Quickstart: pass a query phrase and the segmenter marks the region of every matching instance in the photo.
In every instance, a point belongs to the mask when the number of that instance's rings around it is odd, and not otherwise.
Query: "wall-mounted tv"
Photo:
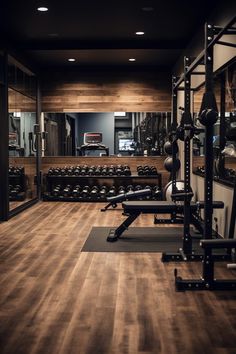
[[[135,140],[131,139],[120,138],[119,141],[119,151],[133,151],[135,150],[134,145],[134,141]]]

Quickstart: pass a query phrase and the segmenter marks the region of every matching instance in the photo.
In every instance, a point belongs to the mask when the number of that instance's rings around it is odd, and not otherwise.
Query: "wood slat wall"
[[[8,92],[8,108],[9,112],[36,112],[36,100],[35,100],[20,93],[16,91],[9,89]]]
[[[116,111],[137,112],[160,111],[171,111],[171,77],[170,73],[141,72],[100,72],[69,72],[63,73],[59,72],[47,73],[43,74],[41,86],[42,88],[42,111],[47,112],[111,112]]]

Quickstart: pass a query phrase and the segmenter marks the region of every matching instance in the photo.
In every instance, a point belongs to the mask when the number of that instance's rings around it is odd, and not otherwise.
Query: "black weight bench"
[[[177,213],[184,213],[184,203],[182,202],[157,201],[126,201],[122,203],[123,210],[125,214],[128,214],[128,218],[119,226],[115,229],[111,229],[107,239],[108,242],[112,242],[117,241],[124,231],[128,229],[128,228],[141,213],[146,214],[170,214],[174,212]],[[200,201],[195,203],[193,202],[190,204],[191,214],[199,210],[204,208],[204,202]],[[213,202],[213,209],[219,209],[224,208],[224,203],[220,201]]]

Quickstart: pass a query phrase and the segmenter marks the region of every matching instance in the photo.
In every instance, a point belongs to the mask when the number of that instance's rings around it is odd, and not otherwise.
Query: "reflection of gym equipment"
[[[14,118],[14,114],[10,114],[9,117],[10,122],[9,127],[9,135],[8,150],[12,152],[13,152],[14,156],[24,156],[24,153],[25,149],[20,147],[20,120],[15,117]],[[11,153],[9,154],[12,155]]]
[[[35,155],[37,151],[37,146],[39,143],[39,139],[41,140],[42,138],[39,125],[37,124],[34,125],[34,130],[33,132],[29,132],[28,136],[29,142],[29,156],[35,156]],[[44,137],[44,134],[43,135]]]
[[[84,144],[79,148],[77,148],[78,151],[80,155],[85,156],[88,151],[96,151],[96,150],[105,152],[107,157],[108,155],[109,157],[109,148],[102,144],[101,145],[102,139],[102,133],[88,132],[90,133],[84,133]]]
[[[34,153],[32,152],[36,152],[36,142],[33,132],[29,132],[28,136],[29,142],[29,156],[34,156]]]
[[[135,127],[134,132],[134,137],[135,155],[143,155],[145,150],[147,151],[147,155],[156,156],[163,154],[163,146],[165,142],[170,123],[170,112],[159,112],[157,113],[148,113],[144,119]]]
[[[26,195],[26,179],[24,169],[24,167],[18,166],[9,166],[9,201],[22,201],[25,199]]]
[[[221,153],[226,156],[232,157],[236,157],[236,146],[234,144],[231,144],[227,145]]]

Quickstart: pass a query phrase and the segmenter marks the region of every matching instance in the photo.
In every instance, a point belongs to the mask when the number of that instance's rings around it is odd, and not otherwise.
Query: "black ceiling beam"
[[[76,40],[54,40],[41,41],[37,40],[24,42],[15,42],[14,45],[18,50],[79,50],[118,49],[152,49],[177,50],[185,48],[185,43],[183,41],[167,40],[163,41],[139,40],[126,40],[96,41],[82,40],[84,41]]]

